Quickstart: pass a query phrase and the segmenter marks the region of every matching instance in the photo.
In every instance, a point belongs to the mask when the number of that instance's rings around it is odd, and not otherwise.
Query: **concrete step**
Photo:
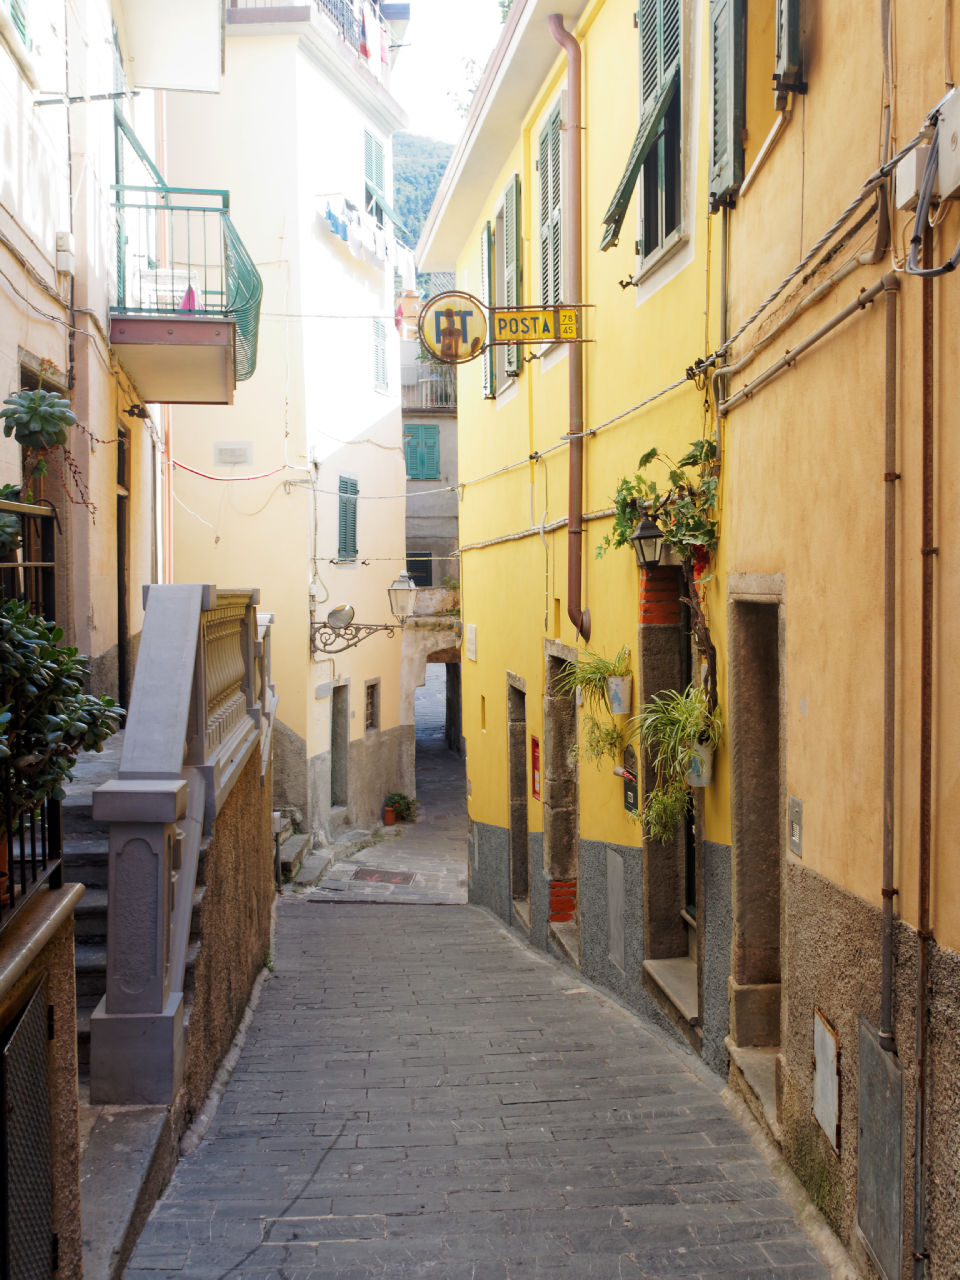
[[[292,834],[285,840],[281,841],[280,850],[281,873],[284,880],[295,879],[305,858],[310,852],[312,841],[310,833]]]

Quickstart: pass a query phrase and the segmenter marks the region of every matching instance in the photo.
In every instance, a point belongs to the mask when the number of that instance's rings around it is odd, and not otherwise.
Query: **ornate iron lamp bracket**
[[[314,656],[319,652],[328,653],[337,653],[353,647],[372,634],[383,631],[391,638],[400,623],[388,624],[361,624],[353,623],[337,628],[332,627],[325,622],[311,624],[311,651]]]

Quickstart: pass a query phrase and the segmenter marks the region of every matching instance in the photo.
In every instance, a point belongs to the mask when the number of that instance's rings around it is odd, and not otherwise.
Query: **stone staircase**
[[[65,785],[66,796],[63,803],[64,882],[84,884],[86,891],[75,910],[74,937],[77,1008],[78,1066],[84,1077],[89,1067],[90,1018],[106,989],[109,834],[106,824],[96,822],[92,816],[92,796],[95,789],[117,775],[123,741],[122,731],[105,743],[102,753],[85,753],[79,757],[73,779]],[[197,887],[195,891],[185,981],[185,1017],[188,1022],[193,989],[193,968],[199,945],[204,888],[202,883],[205,842],[201,845]]]

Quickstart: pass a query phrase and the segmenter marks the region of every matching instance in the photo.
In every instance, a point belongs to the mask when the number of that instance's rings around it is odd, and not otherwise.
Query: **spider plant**
[[[628,723],[627,732],[646,750],[655,774],[655,784],[641,805],[644,834],[663,843],[672,838],[690,805],[691,793],[688,775],[703,748],[715,748],[721,739],[723,727],[719,709],[710,709],[707,692],[700,686],[691,685],[683,690],[666,690],[652,697]]]

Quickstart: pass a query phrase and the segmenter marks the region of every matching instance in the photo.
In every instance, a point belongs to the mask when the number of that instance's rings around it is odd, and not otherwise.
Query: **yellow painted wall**
[[[803,863],[879,907],[881,880],[882,601],[884,334],[882,301],[847,322],[730,416],[725,427],[725,486],[736,493],[724,520],[723,557],[730,573],[781,573],[785,576],[786,790],[803,801]],[[809,84],[754,184],[731,217],[730,310],[734,328],[826,230],[878,163],[882,96],[879,0],[861,7],[815,5],[806,71]],[[936,343],[935,412],[937,499],[934,673],[933,928],[939,944],[960,948],[960,884],[953,873],[952,815],[960,788],[956,718],[957,674],[952,652],[957,623],[958,549],[953,527],[950,491],[958,453],[952,407],[960,390],[953,348],[960,302],[956,280],[949,275],[934,284]],[[920,622],[920,499],[921,325],[919,281],[901,274],[897,406],[899,423],[897,675],[896,910],[916,924],[919,791]],[[895,217],[894,252],[873,265],[853,261],[872,247],[876,224],[869,220],[810,282],[797,281],[734,348],[734,359],[743,354],[830,273],[854,265],[820,303],[789,324],[732,384],[741,386],[902,260],[913,214]],[[943,24],[928,13],[895,23],[894,149],[910,139],[944,92]],[[934,233],[934,260],[944,261],[960,237],[960,214],[951,206]],[[956,29],[947,56],[957,66],[960,44]],[[756,137],[748,103],[748,135]]]
[[[612,656],[626,644],[636,660],[639,575],[632,551],[623,549],[596,560],[593,551],[613,522],[599,514],[610,507],[619,476],[634,473],[639,456],[654,445],[676,458],[712,424],[704,416],[703,393],[684,378],[685,369],[716,343],[718,260],[705,219],[694,213],[684,221],[690,242],[634,290],[618,284],[636,270],[637,209],[628,209],[619,246],[600,254],[601,220],[619,179],[637,128],[639,56],[631,2],[607,0],[589,6],[576,32],[583,48],[584,162],[584,298],[592,307],[585,312],[585,428],[603,428],[585,444],[583,598],[592,615],[591,650]],[[506,672],[526,679],[527,736],[543,737],[544,638],[576,646],[575,630],[567,615],[567,530],[529,533],[568,515],[568,357],[562,347],[525,366],[515,385],[495,401],[482,400],[480,361],[461,367],[459,378],[462,580],[462,619],[477,628],[477,661],[463,660],[464,719],[472,819],[504,827],[508,825]],[[457,265],[457,287],[480,294],[480,237],[514,172],[521,174],[525,304],[539,301],[538,178],[534,165],[540,128],[566,82],[565,57],[560,56],[520,125],[509,157],[487,194],[477,193],[477,220],[467,234]],[[607,760],[579,762],[581,833],[586,838],[637,846],[640,832],[623,810],[622,785]],[[708,98],[702,89],[686,99],[700,140],[691,210],[704,205]],[[729,839],[729,807],[723,785],[710,789],[707,835],[714,840]],[[707,68],[705,20],[690,41],[701,74]],[[678,380],[684,385],[612,425],[603,425]],[[531,831],[542,830],[542,807],[531,797],[527,816]],[[723,611],[711,600],[715,638],[722,647]],[[484,549],[472,545],[526,531],[529,536]],[[686,92],[697,83],[692,66]]]

